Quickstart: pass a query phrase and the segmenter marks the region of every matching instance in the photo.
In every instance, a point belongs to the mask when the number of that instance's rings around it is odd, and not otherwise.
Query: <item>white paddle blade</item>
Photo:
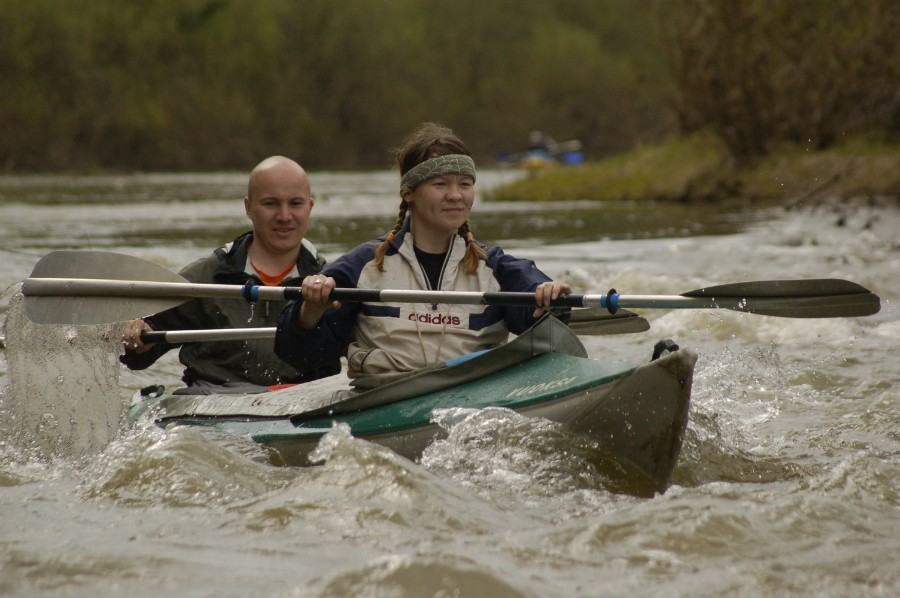
[[[174,307],[184,302],[185,298],[146,297],[58,296],[28,296],[27,281],[22,292],[26,295],[25,310],[27,318],[36,324],[75,324],[88,325],[118,322],[149,315]],[[92,278],[102,280],[138,280],[162,282],[188,282],[183,277],[157,264],[135,257],[110,252],[90,251],[66,251],[53,251],[39,260],[31,274],[31,278]]]

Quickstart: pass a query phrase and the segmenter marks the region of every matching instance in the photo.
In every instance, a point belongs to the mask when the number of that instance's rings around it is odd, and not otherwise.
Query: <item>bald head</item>
[[[258,164],[251,172],[249,176],[247,198],[251,200],[259,197],[262,192],[274,181],[281,185],[296,185],[305,186],[309,195],[309,180],[306,172],[298,163],[291,159],[283,156],[271,156]]]
[[[262,161],[252,170],[249,178],[247,195],[244,201],[246,214],[253,224],[254,239],[250,249],[252,258],[259,266],[268,257],[272,264],[277,261],[288,262],[296,260],[302,240],[307,230],[314,201],[311,196],[309,179],[304,169],[294,161],[282,156],[272,156]]]

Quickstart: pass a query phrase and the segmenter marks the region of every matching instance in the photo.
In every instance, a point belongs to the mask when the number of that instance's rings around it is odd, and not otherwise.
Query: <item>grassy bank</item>
[[[838,200],[865,200],[900,204],[900,145],[853,139],[821,152],[801,147],[787,147],[753,164],[739,166],[730,158],[722,144],[709,134],[697,134],[660,145],[644,147],[633,152],[577,167],[552,167],[493,190],[487,198],[498,201],[509,200],[542,201],[582,199],[598,200],[645,199],[690,202],[725,201],[735,199],[765,202],[815,202]]]

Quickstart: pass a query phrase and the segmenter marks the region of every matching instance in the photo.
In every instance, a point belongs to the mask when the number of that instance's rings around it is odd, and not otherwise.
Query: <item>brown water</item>
[[[128,372],[117,365],[114,327],[35,326],[21,315],[17,288],[41,256],[54,249],[103,249],[134,255],[176,269],[247,228],[242,209],[243,173],[107,177],[0,177],[0,321],[5,332],[0,369],[0,595],[357,596],[784,596],[892,596],[900,594],[900,371],[896,365],[900,347],[900,211],[887,209],[741,210],[661,206],[648,203],[476,204],[473,220],[477,237],[538,261],[544,270],[586,292],[601,293],[613,286],[624,294],[677,294],[710,284],[778,278],[846,278],[864,285],[882,296],[882,312],[870,318],[815,320],[785,319],[703,310],[644,311],[653,326],[647,334],[584,338],[591,356],[643,361],[658,338],[671,338],[699,352],[688,437],[671,489],[650,499],[615,494],[574,454],[566,453],[551,424],[502,411],[444,418],[453,433],[415,464],[339,430],[323,440],[321,468],[274,468],[254,444],[191,429],[161,430],[144,421],[127,428],[115,419],[135,389],[152,382],[177,387],[181,369],[172,353],[146,372]],[[315,173],[314,242],[331,257],[384,229],[396,215],[395,174],[381,173]],[[480,188],[515,176],[498,170],[478,176]]]

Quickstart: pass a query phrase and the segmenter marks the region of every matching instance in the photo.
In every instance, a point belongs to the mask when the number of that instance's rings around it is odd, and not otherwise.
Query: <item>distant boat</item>
[[[514,163],[531,172],[557,165],[577,165],[583,163],[584,157],[581,151],[582,143],[578,139],[559,143],[551,140],[539,147],[534,147],[523,152],[515,153],[504,152],[497,155],[498,160],[503,163]]]

